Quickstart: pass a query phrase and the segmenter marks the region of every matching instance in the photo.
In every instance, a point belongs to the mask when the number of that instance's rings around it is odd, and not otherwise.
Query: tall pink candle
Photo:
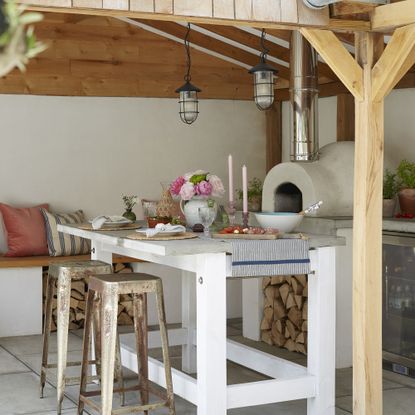
[[[233,202],[234,200],[233,178],[233,160],[232,155],[229,155],[228,158],[228,167],[229,187],[229,202]]]
[[[246,165],[243,165],[242,170],[242,182],[243,202],[243,212],[246,213],[248,212],[248,197],[247,190],[248,186],[247,181],[247,169]]]

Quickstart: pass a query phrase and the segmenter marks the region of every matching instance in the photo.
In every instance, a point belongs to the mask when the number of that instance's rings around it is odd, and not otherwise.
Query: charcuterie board
[[[278,239],[282,237],[282,234],[255,234],[235,233],[212,233],[212,238],[217,239],[235,239],[256,240],[273,240]]]

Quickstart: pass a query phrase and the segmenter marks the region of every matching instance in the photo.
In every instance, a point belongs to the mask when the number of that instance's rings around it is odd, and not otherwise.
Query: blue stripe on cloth
[[[244,261],[238,261],[232,262],[232,266],[254,265],[263,265],[284,264],[293,264],[310,263],[310,259],[289,259],[285,260],[266,260]]]

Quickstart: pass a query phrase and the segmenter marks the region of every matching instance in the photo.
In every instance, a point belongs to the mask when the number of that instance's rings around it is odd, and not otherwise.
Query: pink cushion
[[[44,220],[40,208],[48,209],[48,204],[43,204],[35,207],[27,208],[16,208],[0,203],[0,211],[3,217],[4,224],[7,231],[7,238],[8,250],[5,255],[10,257],[19,256],[48,255],[48,250]]]

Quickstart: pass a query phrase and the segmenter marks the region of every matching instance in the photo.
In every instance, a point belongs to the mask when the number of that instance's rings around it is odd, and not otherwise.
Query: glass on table
[[[157,210],[158,202],[159,201],[142,199],[142,202],[143,212],[146,219],[149,227],[155,227],[150,225],[152,224],[152,223],[157,216]]]
[[[203,226],[204,230],[204,236],[209,238],[210,234],[209,227],[211,226],[215,219],[216,215],[216,211],[215,207],[200,207],[199,206],[198,211],[200,222]]]

